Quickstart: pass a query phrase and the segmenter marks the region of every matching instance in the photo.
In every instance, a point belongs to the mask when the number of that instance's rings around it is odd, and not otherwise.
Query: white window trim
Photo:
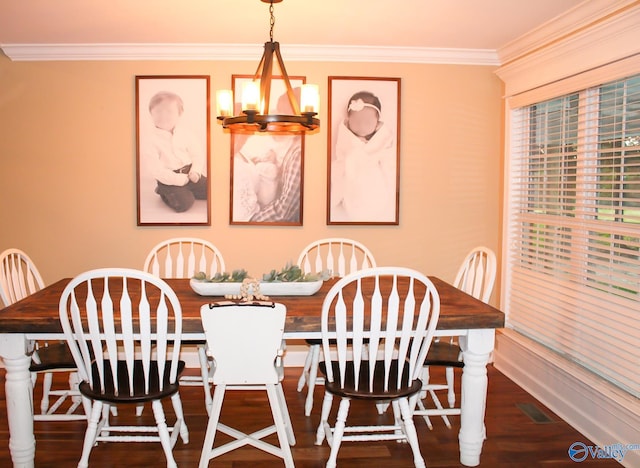
[[[577,8],[586,7],[589,11],[582,15],[577,10],[572,17],[577,21],[560,18],[498,53],[504,65],[495,72],[505,83],[505,148],[504,167],[505,173],[503,214],[510,213],[512,200],[507,196],[511,188],[508,176],[511,172],[510,154],[512,145],[510,115],[512,109],[631,75],[640,73],[640,42],[637,38],[637,26],[640,22],[640,2],[624,0],[612,2],[586,2]],[[495,366],[595,443],[602,446],[627,440],[635,444],[640,438],[640,402],[590,373],[581,370],[572,363],[512,330],[498,332],[496,339]],[[511,275],[503,255],[501,292],[501,304],[504,305]],[[626,453],[622,466],[640,466],[640,450]],[[503,253],[508,250],[508,221],[505,217],[503,224]]]

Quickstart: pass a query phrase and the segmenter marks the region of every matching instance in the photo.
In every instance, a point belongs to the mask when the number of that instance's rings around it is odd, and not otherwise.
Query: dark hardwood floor
[[[587,439],[490,365],[489,370],[489,391],[486,416],[487,439],[484,444],[480,467],[554,467],[577,466],[568,456],[568,447],[577,440],[592,445]],[[322,386],[316,387],[316,401],[311,418],[304,417],[304,393],[295,392],[299,368],[287,368],[284,384],[286,396],[297,440],[296,446],[292,448],[296,467],[320,468],[324,466],[329,450],[326,444],[319,447],[314,445],[315,431],[318,423],[322,396]],[[36,422],[36,467],[74,467],[80,457],[85,423],[81,422]],[[405,444],[390,442],[351,443],[342,444],[337,465],[345,467],[367,467],[403,468],[413,466],[410,448]],[[148,467],[165,466],[165,459],[159,443],[103,443],[93,448],[90,460],[90,467]],[[458,437],[459,417],[452,417],[453,430],[447,429],[440,418],[433,418],[434,429],[430,431],[420,417],[415,420],[421,444],[421,450],[428,467],[459,467]],[[197,467],[207,421],[201,387],[181,387],[181,394],[186,420],[190,433],[190,443],[184,446],[179,438],[173,454],[180,467]],[[231,392],[226,395],[221,421],[246,433],[271,424],[266,392]],[[251,447],[244,447],[211,461],[210,465],[222,468],[249,467],[282,467],[282,460]],[[4,372],[2,368],[0,377],[0,466],[11,466],[4,388]],[[375,421],[378,417],[374,409],[353,402],[349,420]],[[589,458],[578,465],[582,468],[591,466],[601,468],[620,466],[612,460],[593,460]],[[120,407],[120,420],[134,418],[134,407]],[[153,423],[152,412],[148,406],[141,418]],[[170,421],[173,414],[168,404],[165,411]],[[39,406],[39,392],[36,388],[35,402]],[[459,373],[455,379],[459,386]],[[63,382],[56,377],[55,383]]]

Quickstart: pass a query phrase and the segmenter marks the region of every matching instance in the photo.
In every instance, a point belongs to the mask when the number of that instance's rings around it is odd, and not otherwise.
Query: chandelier
[[[270,21],[270,40],[264,44],[264,52],[252,80],[242,89],[242,115],[232,115],[234,111],[234,102],[232,90],[219,90],[216,94],[218,120],[222,123],[223,128],[228,129],[232,132],[255,132],[294,133],[309,132],[319,128],[320,124],[317,114],[319,102],[319,94],[317,85],[302,85],[300,92],[300,104],[293,90],[280,51],[279,43],[273,41],[273,32],[275,21],[273,4],[283,0],[260,0],[265,3],[269,3]],[[270,113],[270,105],[272,73],[274,58],[278,63],[290,105],[293,111],[292,115]]]

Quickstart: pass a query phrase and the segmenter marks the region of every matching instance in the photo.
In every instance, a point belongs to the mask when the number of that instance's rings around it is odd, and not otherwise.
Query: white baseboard
[[[497,333],[494,360],[495,367],[537,399],[599,447],[604,448],[615,444],[634,445],[634,449],[627,451],[620,464],[627,467],[640,467],[640,401],[577,365],[563,358],[559,355],[512,330],[505,329]],[[567,454],[567,461],[571,461]]]

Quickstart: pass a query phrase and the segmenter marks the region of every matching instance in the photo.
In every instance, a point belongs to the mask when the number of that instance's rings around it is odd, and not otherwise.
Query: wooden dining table
[[[0,310],[0,355],[5,367],[6,402],[10,435],[9,446],[14,467],[33,467],[36,447],[33,426],[32,386],[29,369],[31,359],[29,355],[30,341],[64,339],[59,319],[58,305],[61,294],[70,279],[66,278],[56,282],[18,302]],[[466,466],[478,466],[485,437],[484,420],[488,381],[486,367],[494,346],[496,329],[504,326],[504,314],[499,310],[468,295],[437,277],[430,277],[440,296],[440,315],[435,336],[458,336],[464,363],[461,381],[461,425],[459,435],[460,463]],[[319,291],[310,296],[279,296],[270,298],[287,306],[284,335],[286,339],[320,338],[320,314],[324,298],[336,279],[324,281]],[[187,279],[166,279],[180,300],[182,311],[183,341],[205,339],[199,311],[204,304],[224,299],[220,297],[202,296],[194,292]]]

